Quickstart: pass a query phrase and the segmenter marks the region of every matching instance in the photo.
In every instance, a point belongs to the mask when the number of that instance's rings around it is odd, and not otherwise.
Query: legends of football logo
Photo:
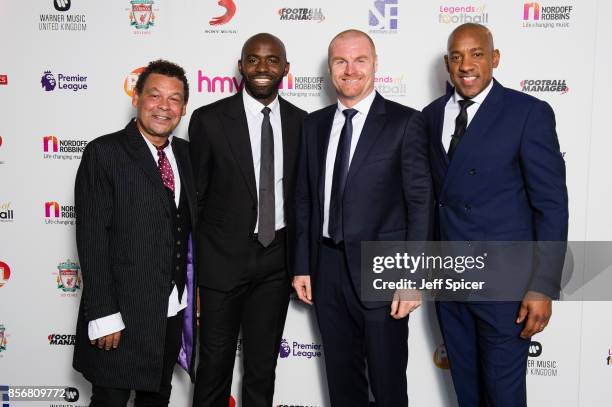
[[[6,262],[0,261],[0,287],[2,287],[7,283],[10,278],[11,272],[10,268]]]
[[[46,92],[51,92],[56,89],[64,91],[68,90],[69,91],[77,92],[88,89],[87,81],[87,77],[79,74],[72,74],[58,73],[57,78],[51,70],[45,70],[40,80],[41,87]]]
[[[152,8],[155,2],[152,0],[130,0],[129,17],[131,26],[136,30],[135,33],[150,33],[149,29],[155,25],[156,13],[159,10]]]
[[[81,287],[80,267],[78,263],[72,262],[68,259],[67,261],[59,263],[57,267],[58,271],[56,281],[57,285],[57,289],[65,293],[73,293],[80,289]]]
[[[12,222],[14,219],[14,211],[11,206],[11,202],[2,202],[4,203],[0,203],[0,222]]]
[[[369,10],[369,21],[370,33],[377,34],[385,34],[396,33],[398,29],[399,0],[375,0]]]
[[[488,22],[488,11],[486,5],[466,5],[458,6],[454,5],[439,5],[439,13],[438,22],[442,24],[452,24],[475,23],[486,25]]]

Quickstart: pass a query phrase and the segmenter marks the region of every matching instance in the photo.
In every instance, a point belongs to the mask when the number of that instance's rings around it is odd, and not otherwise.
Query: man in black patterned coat
[[[168,406],[174,365],[177,360],[189,370],[193,363],[190,334],[194,332],[193,318],[194,290],[190,245],[190,233],[195,222],[195,190],[187,142],[172,135],[185,112],[188,98],[188,85],[183,68],[167,61],[159,60],[150,63],[137,82],[132,102],[138,115],[121,131],[94,139],[86,148],[77,174],[75,188],[76,212],[76,237],[84,284],[77,325],[77,338],[73,365],[93,384],[91,406],[125,406],[131,390],[136,390],[135,406]]]

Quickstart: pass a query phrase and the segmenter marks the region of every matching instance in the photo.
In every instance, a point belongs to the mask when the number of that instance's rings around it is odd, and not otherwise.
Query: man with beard
[[[200,266],[198,271],[201,303],[200,330],[200,358],[194,395],[194,407],[227,406],[230,394],[237,339],[241,327],[243,360],[242,405],[268,407],[272,404],[277,356],[285,321],[290,293],[290,266],[293,262],[295,177],[301,122],[306,113],[278,96],[278,86],[289,70],[284,44],[275,36],[261,32],[244,43],[238,67],[244,78],[246,89],[235,95],[197,109],[192,115],[189,130],[198,197],[198,210],[202,217],[197,230]]]

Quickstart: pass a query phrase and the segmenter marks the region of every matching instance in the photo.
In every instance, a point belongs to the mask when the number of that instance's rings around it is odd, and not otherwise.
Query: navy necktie
[[[342,112],[345,117],[345,122],[340,133],[340,137],[335,159],[332,181],[331,197],[330,201],[328,231],[330,236],[337,245],[344,240],[343,232],[342,199],[349,168],[350,150],[353,130],[352,123],[352,118],[359,112],[354,109],[346,109]]]
[[[461,139],[465,132],[467,125],[467,108],[476,102],[468,99],[464,99],[459,101],[458,102],[460,106],[460,112],[456,118],[455,123],[455,130],[452,136],[451,142],[448,151],[448,156],[450,162],[458,145]]]

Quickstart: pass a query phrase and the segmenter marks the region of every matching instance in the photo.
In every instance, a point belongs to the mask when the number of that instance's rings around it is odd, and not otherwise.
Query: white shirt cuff
[[[125,329],[125,326],[120,313],[116,313],[94,320],[90,321],[88,325],[88,335],[90,340],[94,340],[99,338]]]

